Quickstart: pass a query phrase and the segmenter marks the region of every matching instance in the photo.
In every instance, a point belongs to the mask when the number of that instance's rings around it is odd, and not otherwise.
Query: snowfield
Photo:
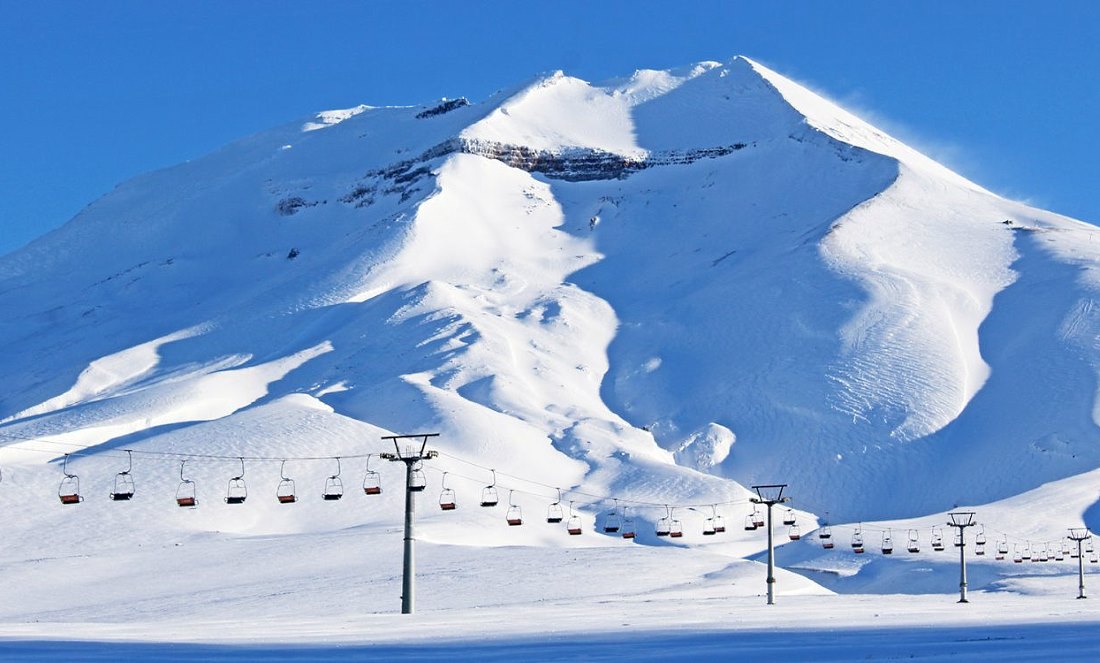
[[[484,100],[328,111],[236,142],[206,157],[125,182],[62,227],[0,260],[0,340],[6,348],[0,404],[0,594],[0,655],[15,660],[270,660],[299,658],[530,660],[804,659],[1097,659],[1100,612],[1077,596],[1076,560],[1061,550],[1069,527],[1100,528],[1100,242],[1087,224],[1000,198],[784,77],[744,57],[592,83],[557,72]],[[403,469],[379,458],[384,435],[430,432],[438,457],[425,462],[418,511],[418,615],[399,617]],[[794,527],[776,522],[779,605],[764,606],[764,529],[746,529],[753,483],[788,483]],[[957,605],[958,560],[946,512],[972,508],[980,525],[967,531],[972,603]],[[1096,541],[1085,553],[1086,586],[1097,585]],[[245,504],[225,503],[234,476],[248,486]],[[107,498],[126,476],[136,484],[133,500]],[[179,508],[174,498],[194,488],[198,508]],[[322,500],[335,475],[344,497]],[[80,504],[61,505],[79,481]],[[296,502],[275,499],[293,481]],[[480,507],[489,486],[500,503]],[[451,490],[459,507],[439,509]],[[563,523],[545,521],[560,506]],[[937,530],[946,550],[931,550]],[[377,477],[383,492],[364,494]]]

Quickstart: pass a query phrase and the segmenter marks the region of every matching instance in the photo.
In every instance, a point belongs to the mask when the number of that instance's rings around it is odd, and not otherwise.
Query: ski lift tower
[[[948,512],[949,521],[947,524],[958,529],[958,541],[960,552],[960,599],[957,603],[968,603],[967,596],[967,583],[965,549],[965,528],[976,524],[974,521],[975,512]]]
[[[776,484],[774,485],[755,485],[751,488],[756,491],[758,497],[750,498],[750,501],[756,504],[763,504],[767,506],[767,530],[768,552],[767,591],[767,605],[774,605],[774,585],[776,581],[774,575],[774,551],[772,521],[772,509],[774,505],[788,502],[791,498],[782,496],[787,484]]]
[[[414,614],[415,576],[414,544],[415,540],[414,515],[415,492],[412,488],[413,476],[415,466],[438,455],[437,451],[425,449],[429,437],[438,437],[438,433],[427,434],[383,436],[382,440],[391,440],[395,446],[395,453],[385,452],[379,455],[382,459],[397,462],[403,462],[406,466],[406,482],[402,597],[401,614]],[[421,440],[419,448],[413,443],[407,444],[403,450],[400,443],[404,440]]]
[[[1075,598],[1080,599],[1085,599],[1084,587],[1084,556],[1082,553],[1082,543],[1091,538],[1091,534],[1087,528],[1071,528],[1067,538],[1075,542],[1077,546],[1077,556],[1079,568],[1079,595]]]

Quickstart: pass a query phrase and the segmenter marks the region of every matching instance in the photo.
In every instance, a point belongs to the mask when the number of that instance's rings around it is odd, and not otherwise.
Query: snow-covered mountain
[[[0,406],[1,464],[24,494],[50,496],[60,473],[42,463],[80,450],[72,465],[103,494],[121,462],[118,449],[256,457],[346,456],[383,450],[380,434],[437,430],[442,457],[428,466],[436,490],[442,470],[469,501],[492,476],[532,513],[544,509],[553,487],[656,504],[703,504],[741,500],[751,482],[786,482],[798,508],[836,521],[907,518],[1010,498],[1059,480],[1065,519],[1100,526],[1094,482],[1080,477],[1099,468],[1100,246],[1092,226],[998,197],[769,69],[743,57],[668,71],[643,71],[599,86],[558,72],[474,104],[462,99],[410,107],[360,107],[329,112],[241,140],[209,156],[126,182],[61,228],[0,260],[0,340],[6,348]],[[171,509],[179,464],[139,458],[136,472],[166,505],[140,507],[172,528],[254,532],[328,530],[364,522],[398,523],[397,494],[370,514],[306,507],[289,516],[272,500],[232,514],[221,505],[186,517]],[[440,542],[470,542],[465,526],[480,522],[476,543],[562,543],[556,533],[509,529],[497,514],[470,512],[453,521],[430,517],[426,536]],[[193,476],[214,503],[236,465],[209,461],[193,465]],[[321,486],[333,463],[318,460],[289,467],[302,485]],[[274,461],[249,467],[250,485],[273,491],[281,466]],[[20,517],[27,528],[59,523],[56,498]],[[654,521],[664,510],[638,508],[639,520]]]

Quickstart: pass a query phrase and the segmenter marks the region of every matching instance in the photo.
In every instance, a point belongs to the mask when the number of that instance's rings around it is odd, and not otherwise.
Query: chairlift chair
[[[514,502],[513,498],[514,490],[509,492],[509,507],[506,516],[506,520],[509,526],[518,526],[522,525],[522,516],[521,507]]]
[[[852,534],[850,544],[853,549],[862,548],[863,546],[863,538],[861,528],[861,526],[857,526],[854,533]],[[862,552],[862,550],[858,550],[857,552]]]
[[[1027,543],[1022,554],[1022,559],[1025,561],[1030,561],[1032,558],[1032,551],[1030,542]]]
[[[1064,549],[1056,549],[1053,554],[1055,561],[1064,561],[1065,555]]]
[[[442,478],[442,489],[439,501],[440,509],[446,511],[455,510],[457,505],[456,502],[456,495],[454,490],[447,487],[446,480],[447,472],[444,472]]]
[[[985,556],[985,542],[981,543],[975,543],[975,556]]]
[[[752,514],[746,516],[745,521],[744,529],[747,531],[753,531],[757,529],[757,526],[754,520]]]
[[[766,526],[765,519],[763,514],[756,505],[754,506],[752,515],[754,524],[758,528]]]
[[[80,488],[79,477],[67,471],[67,460],[70,454],[65,454],[63,461],[63,472],[64,476],[59,485],[58,493],[60,501],[63,505],[77,504],[83,501],[83,497],[80,494]]]
[[[1047,562],[1050,558],[1048,554],[1046,545],[1043,545],[1037,552],[1033,553],[1033,560],[1037,562]]]
[[[566,524],[566,528],[569,535],[582,535],[582,525],[580,517],[576,514],[573,508],[573,503],[571,500],[570,505],[570,516]]]
[[[683,538],[683,527],[681,522],[679,519],[673,518],[669,524],[669,532],[668,536],[671,538]]]
[[[295,488],[295,483],[293,479],[289,478],[285,475],[285,466],[286,460],[283,459],[280,472],[281,480],[277,487],[277,499],[280,504],[291,504],[297,502],[297,498]]]
[[[622,520],[619,513],[618,499],[615,500],[615,505],[605,518],[603,531],[606,533],[618,533],[622,525]]]
[[[381,475],[376,471],[370,469],[370,461],[373,454],[368,454],[366,460],[366,469],[363,482],[363,490],[366,495],[377,495],[382,493]]]
[[[984,546],[987,541],[984,528],[984,524],[981,524],[975,538],[975,544],[978,546]]]
[[[801,536],[800,527],[797,525],[793,525],[789,527],[788,536],[791,541],[796,541],[800,540]]]
[[[132,470],[132,452],[127,449],[128,459],[128,468],[115,476],[113,491],[108,496],[114,501],[128,501],[135,495],[135,485],[131,474]]]
[[[704,523],[702,533],[705,536],[710,536],[715,535],[716,531],[713,521],[713,517],[709,517],[704,520]]]
[[[724,533],[726,529],[724,518],[719,514],[715,513],[713,516],[713,525],[715,533]]]
[[[666,504],[666,516],[659,518],[655,526],[655,532],[656,536],[661,537],[669,536],[671,532],[671,521],[672,523],[671,512]]]
[[[1094,547],[1091,535],[1085,540],[1084,552],[1090,554],[1094,552]]]
[[[557,501],[556,501],[548,506],[546,521],[551,524],[561,523],[564,519],[564,514],[561,505],[561,501],[562,497],[560,488],[557,488],[558,496]]]
[[[337,472],[333,475],[329,476],[326,480],[323,496],[323,500],[328,501],[337,501],[341,499],[344,493],[342,480],[340,476],[341,472],[340,458],[336,456],[337,468]]]
[[[909,533],[907,549],[909,553],[919,553],[920,551],[918,530],[910,528]]]
[[[892,538],[889,530],[882,535],[881,551],[883,555],[890,555],[893,551]]]
[[[181,480],[176,492],[176,502],[179,507],[193,508],[197,507],[197,496],[195,483],[191,480],[184,477],[184,468],[187,461],[182,460],[180,470],[180,478]]]
[[[1098,554],[1095,550],[1091,555],[1089,561],[1091,563],[1096,563],[1100,562],[1100,554]]]
[[[1013,546],[1014,551],[1013,558],[1013,562],[1018,564],[1023,562],[1023,556],[1020,550],[1018,544]]]
[[[246,501],[247,495],[247,488],[243,477],[245,473],[244,461],[243,458],[239,458],[241,465],[241,474],[230,479],[227,486],[227,492],[224,499],[227,504],[233,505],[242,504]]]
[[[62,472],[65,476],[57,487],[57,498],[62,500],[62,505],[77,505],[84,501],[84,497],[80,495],[80,477],[74,474],[69,474],[68,467],[68,454],[65,454],[65,458],[62,462]]]
[[[791,526],[796,524],[796,515],[792,509],[787,509],[782,522],[786,526]]]
[[[999,544],[997,550],[995,558],[997,560],[1003,560],[1007,557],[1008,551],[1007,536],[1005,536]]]
[[[632,540],[636,539],[636,531],[634,519],[625,515],[625,507],[624,510],[624,515],[622,527],[620,531],[622,538]]]
[[[942,551],[945,549],[941,530],[936,527],[932,527],[931,540],[931,546],[934,551]]]
[[[493,507],[497,505],[499,500],[498,493],[495,485],[496,483],[495,470],[491,470],[493,476],[492,483],[483,488],[481,497],[480,506],[485,507]]]

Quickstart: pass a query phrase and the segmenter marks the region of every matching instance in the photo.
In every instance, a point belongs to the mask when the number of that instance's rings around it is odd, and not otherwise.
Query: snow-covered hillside
[[[400,491],[391,489],[365,503],[359,484],[384,434],[437,431],[440,458],[427,462],[429,507],[447,482],[467,509],[422,512],[423,538],[436,544],[623,547],[632,542],[599,534],[610,510],[627,508],[643,545],[666,544],[652,529],[663,516],[684,521],[682,544],[733,558],[758,553],[763,538],[742,529],[751,483],[786,482],[805,531],[818,520],[925,529],[956,505],[985,505],[989,533],[1056,541],[1070,525],[1100,528],[1095,473],[1100,467],[1100,244],[1089,225],[998,197],[782,76],[743,57],[594,84],[557,72],[485,100],[331,111],[241,140],[209,156],[124,183],[62,227],[0,261],[0,340],[6,348],[0,404],[0,502],[21,506],[5,517],[7,542],[107,556],[124,541],[167,541],[210,533],[325,536],[351,528],[388,534],[401,522]],[[561,487],[591,536],[570,537],[539,522]],[[63,453],[82,482],[86,504],[62,508],[55,495]],[[784,552],[793,567],[833,574],[851,565],[810,554],[805,541]],[[106,500],[113,478],[127,463],[131,449],[138,495],[126,505]],[[182,511],[173,502],[184,458],[201,507]],[[254,496],[246,506],[223,504],[226,481],[242,471]],[[337,458],[350,496],[335,504],[319,500]],[[273,499],[282,471],[296,480],[303,501],[288,507]],[[503,503],[497,510],[472,507],[494,477]],[[858,587],[873,592],[891,585],[890,572],[865,573]],[[508,502],[521,506],[533,526],[509,527],[503,520]],[[731,525],[725,537],[702,536],[701,527],[718,513]],[[373,458],[373,467],[395,489],[401,474]],[[1044,497],[1058,513],[1037,513],[1025,494]]]

